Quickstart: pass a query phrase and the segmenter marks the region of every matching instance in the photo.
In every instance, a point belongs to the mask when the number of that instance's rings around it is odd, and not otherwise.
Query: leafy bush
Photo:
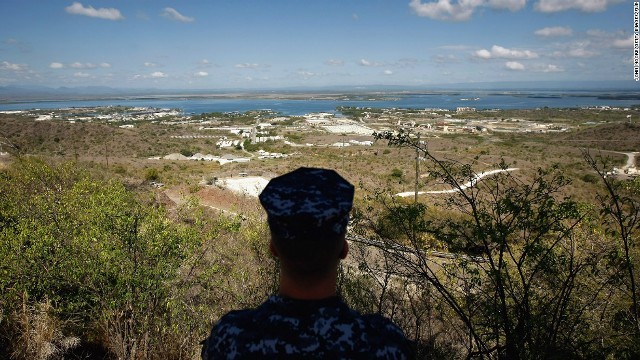
[[[264,227],[256,223],[241,223],[239,219],[206,216],[196,202],[189,202],[177,209],[173,219],[151,196],[129,192],[120,182],[94,180],[75,164],[48,165],[37,159],[23,158],[0,174],[0,266],[0,346],[5,346],[15,358],[38,358],[65,357],[68,351],[86,351],[90,343],[101,352],[120,359],[189,358],[198,352],[198,344],[207,334],[220,309],[252,305],[272,289],[273,265],[267,260]],[[24,329],[36,325],[43,329],[36,338]],[[36,355],[47,346],[50,351],[47,356]],[[69,339],[80,339],[80,350],[72,350],[77,343]]]
[[[156,181],[160,178],[158,170],[155,168],[148,168],[145,174],[145,180],[148,181]]]

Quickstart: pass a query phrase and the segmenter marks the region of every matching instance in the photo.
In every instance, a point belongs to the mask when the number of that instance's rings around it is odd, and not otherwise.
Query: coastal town
[[[556,119],[547,119],[550,109],[534,109],[523,111],[482,110],[471,107],[458,107],[452,110],[438,108],[422,109],[386,109],[355,107],[338,107],[335,111],[310,113],[297,116],[285,115],[269,110],[195,114],[176,109],[145,107],[106,106],[46,110],[2,111],[5,116],[19,116],[40,123],[47,122],[79,126],[83,124],[103,124],[121,131],[136,132],[138,127],[154,126],[164,129],[155,141],[160,144],[164,142],[176,142],[183,144],[180,151],[147,153],[146,159],[152,163],[195,161],[216,163],[224,169],[229,164],[243,164],[241,170],[219,170],[216,175],[204,175],[201,181],[203,185],[223,186],[241,193],[252,194],[256,186],[264,182],[264,178],[252,176],[259,173],[251,163],[258,161],[286,161],[290,158],[329,149],[340,152],[367,151],[373,147],[376,133],[407,131],[429,141],[458,136],[469,136],[488,141],[499,141],[510,134],[520,136],[566,134],[613,121],[633,122],[638,109],[603,106],[578,109],[553,109]],[[638,175],[634,152],[619,152],[627,157],[626,161],[609,169],[608,175],[633,177]],[[243,187],[226,178],[245,177]],[[153,181],[152,186],[163,187],[163,182]]]

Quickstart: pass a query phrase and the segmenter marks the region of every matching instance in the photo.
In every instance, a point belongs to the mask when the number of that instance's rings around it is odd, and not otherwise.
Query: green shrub
[[[148,181],[157,181],[159,178],[159,173],[157,169],[155,168],[150,168],[146,171],[145,176],[145,180]]]
[[[63,359],[70,350],[86,353],[90,344],[95,356],[127,359],[192,358],[198,353],[198,344],[209,332],[211,324],[227,309],[254,305],[273,289],[273,264],[267,255],[266,232],[264,224],[205,214],[196,201],[187,201],[170,216],[151,194],[129,192],[121,182],[93,179],[73,162],[52,167],[37,159],[24,158],[0,173],[0,263],[0,347],[16,359],[38,358],[39,349],[49,349]]]

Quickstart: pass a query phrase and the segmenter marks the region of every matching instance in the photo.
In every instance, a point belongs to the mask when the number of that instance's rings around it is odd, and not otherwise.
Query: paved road
[[[625,169],[632,168],[636,167],[636,163],[635,158],[637,154],[640,154],[637,152],[628,152],[624,153],[621,154],[625,154],[627,157],[627,162],[625,166],[624,165],[623,170]]]
[[[473,186],[480,180],[484,177],[494,175],[498,173],[518,170],[518,168],[510,168],[506,169],[491,170],[483,172],[476,174],[472,180],[460,186],[460,189],[455,188],[453,189],[433,191],[422,191],[418,192],[418,195],[427,194],[448,194],[458,192]],[[410,192],[404,192],[396,194],[396,196],[404,197],[413,196],[416,194],[412,191]]]

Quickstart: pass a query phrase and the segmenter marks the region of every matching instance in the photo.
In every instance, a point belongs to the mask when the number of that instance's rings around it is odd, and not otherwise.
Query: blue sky
[[[424,86],[440,84],[504,81],[541,81],[622,80],[633,82],[633,2],[616,0],[284,0],[173,0],[83,0],[79,1],[41,0],[0,0],[0,85],[91,86],[186,89],[276,88],[297,86],[392,85]]]

